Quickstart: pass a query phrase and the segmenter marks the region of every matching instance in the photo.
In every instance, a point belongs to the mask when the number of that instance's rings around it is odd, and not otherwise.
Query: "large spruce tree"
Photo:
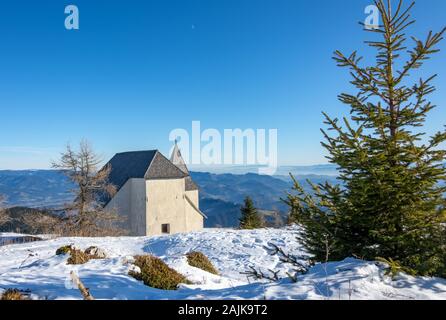
[[[394,8],[391,0],[385,1],[376,1],[381,17],[382,24],[378,29],[365,30],[377,35],[381,39],[365,42],[376,51],[376,64],[372,66],[362,66],[361,59],[356,52],[347,56],[336,50],[334,58],[338,66],[349,69],[352,79],[351,84],[357,89],[357,93],[344,93],[339,96],[340,101],[350,107],[350,116],[339,121],[325,114],[327,130],[322,130],[325,140],[322,144],[328,152],[328,160],[338,166],[341,185],[321,184],[317,185],[311,184],[313,191],[310,195],[295,180],[293,193],[288,195],[287,203],[291,206],[292,219],[304,225],[302,239],[310,253],[319,261],[342,259],[351,256],[372,260],[378,258],[388,259],[419,274],[446,276],[446,247],[446,207],[444,182],[446,175],[444,162],[446,154],[441,148],[446,139],[446,131],[441,131],[428,138],[422,130],[427,115],[435,107],[426,97],[436,89],[432,85],[435,75],[411,84],[418,70],[431,55],[439,51],[436,46],[441,41],[446,28],[438,33],[430,33],[424,41],[412,37],[414,44],[412,49],[406,49],[406,28],[413,24],[410,15],[413,3],[406,8],[401,0]]]

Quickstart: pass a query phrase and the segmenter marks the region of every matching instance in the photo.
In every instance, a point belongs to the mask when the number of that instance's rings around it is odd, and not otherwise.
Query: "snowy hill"
[[[250,266],[264,270],[270,269],[279,270],[282,277],[289,270],[289,266],[282,264],[276,256],[270,256],[265,248],[268,243],[274,243],[297,255],[305,254],[295,239],[297,232],[296,228],[245,231],[209,229],[201,232],[158,237],[86,238],[64,238],[0,247],[0,291],[8,288],[29,289],[34,299],[82,299],[79,291],[72,288],[69,278],[70,271],[75,271],[97,299],[333,299],[446,299],[446,280],[431,278],[418,278],[402,275],[393,280],[384,274],[384,266],[371,262],[350,259],[340,262],[316,265],[307,274],[300,276],[296,284],[285,278],[278,283],[249,281],[243,273]],[[166,291],[149,288],[128,275],[131,266],[130,259],[135,254],[152,254],[158,256],[194,283],[193,285],[182,285],[178,291]],[[106,260],[93,260],[83,265],[72,266],[66,264],[67,256],[55,256],[56,249],[66,244],[72,244],[82,249],[95,245],[105,250],[108,256]],[[221,273],[219,277],[188,265],[184,254],[193,249],[205,253]],[[11,233],[0,236],[11,237]]]

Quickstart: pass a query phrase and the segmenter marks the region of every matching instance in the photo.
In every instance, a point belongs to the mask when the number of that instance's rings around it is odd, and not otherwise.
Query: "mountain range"
[[[238,225],[240,214],[240,207],[245,197],[250,196],[256,206],[264,215],[267,221],[277,224],[286,220],[288,209],[286,205],[281,199],[286,197],[292,186],[292,182],[290,176],[266,176],[253,173],[239,174],[221,174],[201,172],[191,172],[192,177],[200,189],[200,208],[209,217],[205,222],[205,227],[234,227]],[[53,170],[24,170],[20,171],[4,170],[0,172],[0,194],[6,195],[6,206],[11,207],[46,208],[51,209],[59,208],[73,199],[71,191],[75,187],[62,172]],[[303,184],[308,177],[315,183],[335,180],[334,176],[329,175],[325,176],[314,175],[297,175],[296,179]]]

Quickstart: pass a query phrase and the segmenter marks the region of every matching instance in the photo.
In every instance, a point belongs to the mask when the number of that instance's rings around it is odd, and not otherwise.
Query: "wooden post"
[[[89,289],[84,286],[80,279],[74,271],[71,271],[70,275],[73,282],[78,288],[84,298],[84,300],[95,300],[93,296],[90,294]]]

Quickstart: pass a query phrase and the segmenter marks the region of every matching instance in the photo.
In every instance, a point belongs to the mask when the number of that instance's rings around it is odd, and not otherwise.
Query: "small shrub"
[[[136,256],[134,264],[141,270],[138,272],[130,271],[129,275],[140,281],[143,281],[145,285],[155,288],[165,290],[176,290],[181,282],[182,283],[191,284],[191,282],[185,277],[170,267],[160,259],[156,257],[148,255],[143,256]]]
[[[26,300],[25,298],[19,290],[15,289],[8,289],[2,293],[0,300]]]
[[[56,250],[56,255],[65,255],[70,254],[73,249],[72,245],[66,245],[61,247]]]
[[[70,256],[67,261],[67,264],[71,265],[75,265],[84,264],[93,259],[104,259],[105,255],[102,250],[96,247],[91,247],[84,251],[77,249],[71,245],[67,245],[59,248],[56,252],[56,255],[65,255],[69,254]]]
[[[70,256],[68,260],[67,259],[67,264],[72,265],[78,265],[87,263],[88,261],[92,259],[92,257],[84,252],[80,250],[76,249],[74,249],[70,251]]]
[[[189,265],[203,270],[213,274],[218,275],[218,272],[211,262],[203,253],[199,252],[191,252],[186,255],[187,257],[188,263]]]

